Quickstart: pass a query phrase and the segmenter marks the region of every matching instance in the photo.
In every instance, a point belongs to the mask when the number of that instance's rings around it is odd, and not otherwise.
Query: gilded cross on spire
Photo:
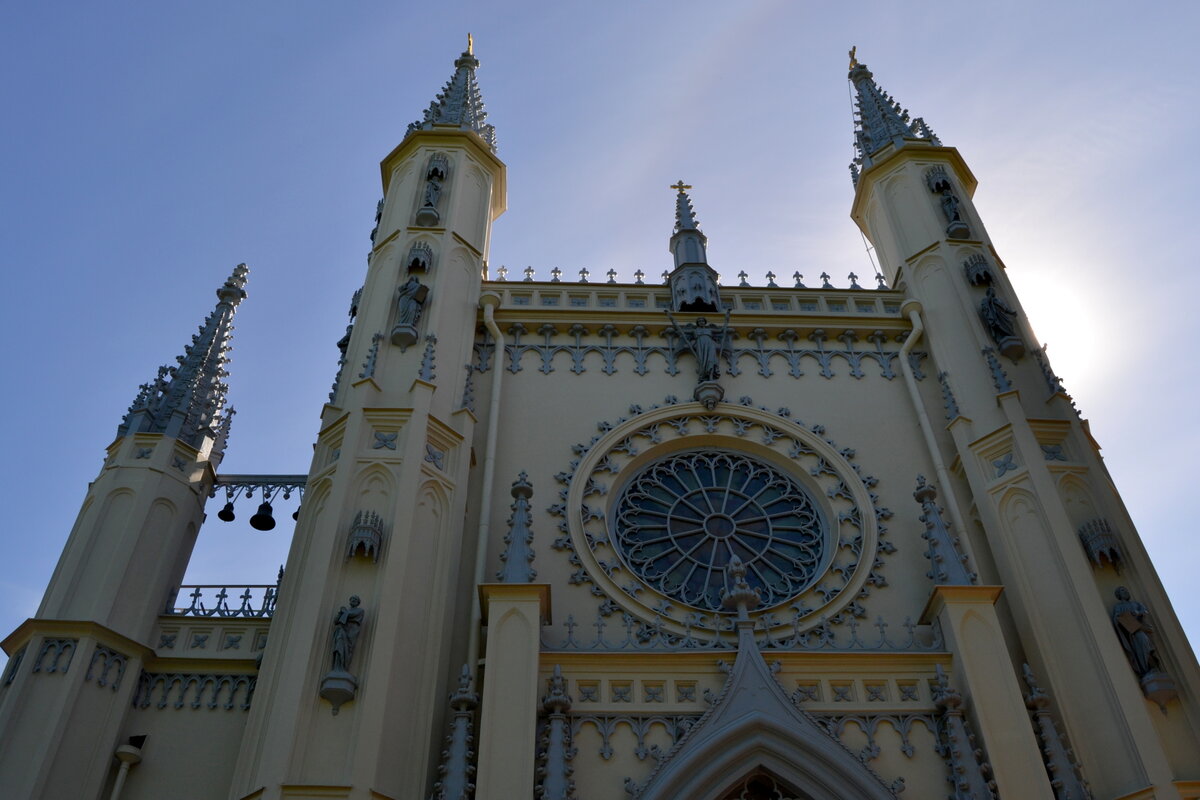
[[[467,35],[468,42],[467,53],[473,56],[473,36],[469,31]]]
[[[668,187],[674,189],[681,193],[689,189],[694,188],[690,185],[683,184],[682,178],[675,184]]]
[[[852,46],[849,52],[849,60],[850,58],[849,68],[852,69],[860,65],[856,57],[856,46]]]

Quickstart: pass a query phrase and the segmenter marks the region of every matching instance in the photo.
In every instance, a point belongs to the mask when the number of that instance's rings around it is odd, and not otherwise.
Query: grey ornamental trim
[[[1051,396],[1058,394],[1067,394],[1059,377],[1054,373],[1049,364],[1048,358],[1046,354],[1046,344],[1039,348],[1032,349],[1032,354],[1037,362],[1042,373],[1049,392]]]
[[[269,585],[182,585],[171,594],[163,613],[170,616],[234,618],[270,618],[274,615],[282,574],[282,566],[277,583]],[[231,596],[235,596],[241,601],[239,605],[231,608],[228,601]],[[183,606],[176,603],[180,595],[190,599],[190,604]],[[211,597],[209,604],[204,601]]]
[[[508,521],[509,529],[504,538],[506,547],[500,558],[503,563],[495,578],[502,583],[531,583],[536,577],[537,573],[533,566],[535,553],[532,547],[533,533],[531,526],[530,501],[533,491],[526,473],[522,471],[513,483],[510,491],[514,501],[511,506],[512,513]]]
[[[469,800],[474,794],[474,786],[471,780],[475,772],[473,744],[473,714],[479,703],[479,696],[473,689],[473,680],[469,667],[465,664],[461,670],[458,689],[449,696],[449,706],[453,712],[442,752],[442,762],[438,768],[439,779],[434,785],[430,800]]]
[[[841,603],[835,615],[865,616],[861,602],[873,586],[885,586],[882,556],[895,552],[883,523],[893,513],[879,504],[873,487],[879,482],[854,463],[855,452],[824,437],[824,426],[808,427],[785,407],[773,412],[763,406],[755,409],[752,398],[744,396],[736,404],[724,404],[714,413],[705,413],[698,404],[682,405],[670,395],[663,406],[630,406],[631,418],[598,423],[599,435],[573,447],[577,459],[555,477],[564,487],[548,510],[561,521],[552,548],[565,552],[574,570],[568,582],[578,585],[589,584],[592,595],[602,599],[599,612],[605,617],[624,607],[641,618],[647,629],[659,623],[672,634],[683,637],[720,638],[722,633],[704,617],[651,590],[646,600],[638,596],[649,589],[637,578],[621,582],[627,568],[615,551],[603,512],[589,504],[588,497],[606,494],[611,476],[623,471],[622,466],[645,448],[697,433],[721,433],[729,438],[732,451],[737,451],[737,437],[753,436],[802,468],[807,468],[832,505],[830,524],[835,526],[833,557],[820,580],[800,594],[790,608],[812,628],[835,600]],[[795,624],[772,616],[779,637],[793,636]],[[568,497],[578,482],[581,501],[568,517]],[[652,629],[640,631],[642,638],[655,636]],[[869,512],[865,511],[859,498],[869,501]],[[583,463],[587,463],[587,474],[578,474]]]
[[[422,461],[429,463],[439,470],[445,470],[444,464],[445,451],[439,450],[430,443],[425,443],[425,454]]]
[[[652,339],[651,329],[643,325],[632,326],[627,333],[635,339],[634,344],[613,344],[620,330],[608,323],[595,330],[602,343],[585,342],[585,338],[594,339],[589,329],[581,324],[571,325],[566,332],[573,340],[568,344],[554,342],[560,331],[551,323],[542,324],[537,330],[543,341],[534,345],[522,339],[529,331],[523,323],[514,323],[507,329],[513,340],[505,346],[508,371],[514,374],[524,370],[523,360],[526,353],[535,353],[539,362],[538,371],[548,375],[556,370],[554,362],[560,354],[569,359],[572,374],[586,373],[589,353],[599,355],[601,372],[607,375],[617,374],[619,362],[632,358],[634,373],[641,376],[651,372],[651,361],[659,361],[667,375],[679,375],[679,356],[682,351],[672,325],[656,335],[665,345],[648,344]],[[753,328],[746,336],[755,342],[754,346],[736,347],[731,343],[721,349],[726,376],[735,377],[743,372],[741,363],[748,359],[759,375],[769,377],[775,374],[774,363],[786,369],[787,374],[796,379],[805,376],[804,363],[809,361],[823,378],[832,379],[838,375],[833,366],[838,362],[847,367],[850,377],[861,379],[867,376],[862,365],[869,360],[876,363],[881,378],[891,380],[896,377],[894,362],[900,355],[899,350],[884,350],[888,336],[881,330],[874,330],[864,338],[874,344],[874,349],[857,348],[860,337],[856,329],[845,329],[836,335],[844,349],[827,349],[826,343],[830,337],[825,329],[815,329],[805,337],[815,345],[809,348],[795,347],[801,333],[794,329],[785,329],[775,335],[783,347],[768,347],[769,334],[762,328]],[[478,372],[487,372],[491,367],[494,345],[486,334],[475,345]],[[909,354],[909,362],[918,381],[926,378],[919,365],[929,355],[921,350]],[[740,338],[736,331],[730,331],[730,341]]]
[[[375,511],[357,511],[348,535],[346,559],[355,558],[369,559],[373,562],[377,562],[382,544],[384,527],[382,519]]]
[[[998,393],[1010,391],[1013,387],[997,358],[993,348],[988,347],[981,350],[990,371],[995,388]]]
[[[93,652],[85,678],[85,682],[95,679],[98,687],[103,688],[111,684],[111,690],[116,692],[124,675],[128,660],[128,656],[115,650],[98,644]]]
[[[940,371],[937,376],[941,387],[945,412],[945,418],[948,420],[953,420],[961,415],[956,399],[950,386],[948,380],[948,373],[945,371]]]
[[[462,399],[459,407],[475,413],[475,397],[474,380],[475,366],[467,363],[464,367],[466,371],[466,377],[464,381]]]
[[[1024,700],[1032,716],[1035,730],[1041,749],[1048,776],[1056,798],[1063,800],[1094,800],[1089,785],[1083,777],[1082,768],[1067,745],[1065,739],[1057,729],[1048,710],[1051,701],[1047,692],[1040,688],[1029,665],[1022,664],[1022,674],[1029,691]]]
[[[969,283],[974,286],[984,286],[993,284],[994,277],[987,260],[982,253],[973,253],[963,263],[964,272]]]
[[[567,633],[560,639],[553,639],[550,626],[542,628],[541,644],[544,652],[595,651],[672,651],[702,650],[729,651],[736,647],[731,640],[712,637],[712,631],[730,632],[734,629],[733,620],[727,616],[695,614],[684,619],[684,634],[674,634],[666,630],[661,616],[647,623],[624,612],[615,620],[599,612],[590,626],[596,631],[581,638],[576,636],[579,624],[571,613],[560,625]],[[905,632],[899,639],[890,639],[887,632],[890,625],[881,615],[870,625],[877,632],[860,636],[860,630],[867,626],[850,614],[840,614],[831,619],[823,617],[816,627],[806,627],[806,615],[794,611],[790,621],[791,635],[779,639],[779,620],[772,612],[765,613],[756,621],[757,645],[760,650],[845,652],[944,652],[945,644],[940,624],[919,625],[907,616],[901,626]],[[606,634],[610,630],[618,631],[614,638]]]
[[[1080,527],[1078,532],[1081,543],[1089,559],[1095,567],[1100,568],[1104,567],[1106,562],[1119,573],[1124,560],[1119,538],[1107,520],[1103,518],[1097,518],[1083,523]]]
[[[556,664],[551,677],[547,680],[548,690],[542,701],[542,710],[546,717],[546,723],[538,739],[540,746],[538,755],[540,783],[535,789],[535,796],[540,800],[576,800],[575,783],[572,779],[573,769],[571,762],[578,751],[572,744],[571,726],[567,715],[571,708],[572,699],[567,693],[566,681],[563,677],[560,665]]]
[[[421,380],[432,383],[435,379],[435,348],[437,341],[436,335],[432,334],[428,334],[425,338],[426,343],[421,362],[418,376]]]
[[[473,56],[473,47],[469,38],[468,49],[454,62],[455,72],[423,114],[423,119],[408,125],[405,137],[418,130],[433,130],[435,125],[457,125],[464,130],[471,130],[478,134],[492,151],[496,151],[496,135],[494,126],[485,122],[487,116],[475,74],[480,62]]]
[[[936,504],[937,490],[933,484],[927,484],[923,475],[918,475],[916,489],[912,495],[921,505],[923,514],[918,518],[926,525],[922,537],[929,543],[924,555],[930,562],[930,570],[925,574],[937,585],[972,585],[977,583],[977,575],[969,569],[967,556],[961,552],[959,538],[950,532],[950,523],[943,518],[941,508]]]
[[[888,722],[900,737],[899,751],[911,760],[917,751],[910,740],[913,723],[921,722],[935,739],[937,734],[937,722],[933,714],[925,713],[899,713],[867,714],[859,713],[840,715],[813,713],[812,716],[834,737],[842,741],[848,723],[855,723],[866,737],[866,744],[857,754],[860,760],[867,763],[879,757],[883,752],[875,739],[880,723]]]
[[[236,708],[244,711],[249,709],[257,681],[256,676],[241,674],[168,673],[151,673],[141,671],[132,702],[134,709],[146,709],[152,707],[161,710],[171,706],[175,709],[207,707],[210,711],[220,707],[227,711]]]
[[[74,638],[46,638],[42,643],[32,669],[32,673],[64,674],[68,671],[74,656],[79,640]]]
[[[991,767],[984,759],[983,750],[977,748],[975,738],[961,706],[963,702],[961,695],[949,685],[947,677],[940,664],[935,666],[937,678],[933,686],[934,700],[939,710],[938,721],[938,751],[945,761],[948,769],[948,780],[954,788],[954,797],[975,800],[996,800],[995,783],[991,778]]]
[[[372,341],[363,364],[363,367],[358,377],[362,379],[374,378],[377,362],[380,342],[385,338],[382,333],[376,332],[372,337]]]
[[[256,493],[261,495],[263,502],[269,502],[278,495],[288,500],[294,492],[302,499],[306,489],[307,475],[292,474],[222,474],[216,477],[209,493],[209,497],[215,497],[219,490],[223,489],[228,502],[234,502],[240,497],[251,499]]]

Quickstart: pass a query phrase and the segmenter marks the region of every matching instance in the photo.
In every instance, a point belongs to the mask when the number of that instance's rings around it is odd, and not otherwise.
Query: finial
[[[473,38],[472,34],[468,31],[467,38],[467,52],[469,55],[473,55]]]
[[[675,189],[682,194],[686,190],[693,188],[691,185],[685,185],[681,178],[676,184],[670,186],[671,189]]]
[[[856,46],[852,46],[849,52],[849,68],[852,69],[860,65],[856,57]]]

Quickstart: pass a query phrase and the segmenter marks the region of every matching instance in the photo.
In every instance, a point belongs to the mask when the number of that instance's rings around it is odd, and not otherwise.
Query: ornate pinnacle
[[[237,307],[246,296],[245,286],[249,271],[245,264],[239,264],[216,293],[218,302],[173,367],[162,367],[153,381],[142,386],[129,412],[118,428],[118,437],[134,433],[159,433],[172,436],[200,450],[205,438],[213,440],[212,456],[220,457],[228,434],[228,418],[232,412],[225,407],[227,387],[223,380],[228,374],[225,369],[233,327],[232,320]]]
[[[473,38],[468,33],[468,47],[454,63],[455,73],[425,111],[422,119],[409,125],[405,136],[417,130],[432,130],[435,125],[449,125],[476,132],[492,151],[496,150],[495,127],[485,122],[487,116],[475,74],[479,64],[473,53]]]
[[[857,154],[850,168],[857,184],[857,169],[872,166],[872,156],[889,143],[902,146],[906,141],[919,141],[935,145],[941,144],[923,119],[911,119],[907,110],[903,108],[875,82],[869,68],[856,59],[856,47],[850,51],[849,80],[853,83],[856,91],[855,144]]]

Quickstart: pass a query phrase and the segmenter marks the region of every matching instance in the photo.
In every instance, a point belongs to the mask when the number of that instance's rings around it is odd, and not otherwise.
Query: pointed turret
[[[173,367],[161,366],[154,380],[143,385],[118,429],[118,437],[136,433],[161,433],[178,439],[202,451],[203,438],[214,440],[213,454],[219,456],[224,447],[233,410],[225,407],[227,387],[223,380],[228,374],[225,370],[233,327],[232,322],[237,306],[247,296],[244,288],[248,274],[246,264],[239,264],[228,279],[217,291],[218,303]]]
[[[669,188],[677,189],[676,204],[676,219],[673,234],[670,241],[670,249],[674,257],[675,267],[669,277],[674,309],[678,311],[717,311],[721,307],[716,273],[707,263],[706,248],[707,238],[699,228],[691,202],[686,190],[692,188],[681,180]]]
[[[425,111],[422,120],[409,124],[406,136],[416,130],[431,130],[437,125],[450,125],[475,132],[485,141],[492,151],[496,150],[495,127],[485,122],[487,116],[475,74],[480,62],[473,55],[473,38],[468,33],[468,47],[455,62],[455,73]]]
[[[938,146],[942,143],[922,118],[910,119],[909,112],[875,82],[872,74],[865,64],[861,64],[855,57],[856,47],[850,50],[850,67],[848,78],[855,87],[855,139],[856,157],[849,167],[856,185],[860,170],[871,166],[873,155],[889,143],[899,147],[906,142],[923,142]]]

